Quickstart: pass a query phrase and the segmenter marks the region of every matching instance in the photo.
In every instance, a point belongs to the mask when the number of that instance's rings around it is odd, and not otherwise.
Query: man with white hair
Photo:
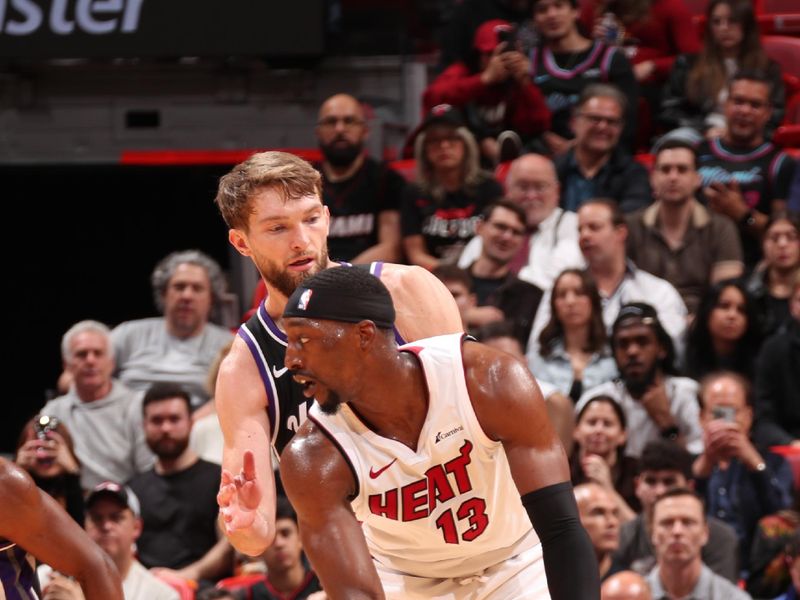
[[[209,393],[205,386],[208,370],[220,351],[233,337],[230,331],[212,322],[221,308],[226,286],[223,274],[219,266],[212,258],[197,250],[172,252],[160,261],[154,269],[151,278],[155,303],[164,316],[123,322],[113,330],[111,337],[116,357],[116,374],[120,380],[133,389],[144,391],[157,381],[179,384],[191,394],[193,409],[209,400]]]
[[[560,194],[559,181],[552,161],[547,157],[537,154],[526,154],[511,162],[505,184],[506,198],[521,206],[525,212],[528,234],[520,250],[511,262],[511,273],[545,291],[550,289],[557,275],[567,268],[581,268],[585,265],[578,243],[577,214],[559,208]],[[467,245],[459,258],[458,266],[466,269],[480,256],[482,245],[480,237],[476,236]]]
[[[144,440],[142,424],[142,394],[131,390],[112,377],[114,366],[114,354],[108,327],[98,321],[86,320],[73,325],[62,337],[62,357],[65,370],[72,380],[69,392],[47,403],[40,413],[56,418],[66,425],[72,436],[77,457],[81,464],[81,486],[87,491],[104,481],[126,481],[136,474],[152,467],[154,459]]]

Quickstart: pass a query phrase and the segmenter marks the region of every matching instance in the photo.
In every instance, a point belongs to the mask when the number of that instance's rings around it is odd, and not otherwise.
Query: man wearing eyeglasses
[[[753,267],[761,257],[760,238],[764,231],[770,215],[785,208],[795,167],[794,161],[765,136],[766,127],[772,113],[770,98],[772,84],[765,74],[757,71],[741,71],[732,79],[728,89],[728,97],[724,105],[726,129],[723,135],[703,142],[698,148],[698,161],[705,201],[711,209],[732,219],[738,226],[744,252],[745,263],[748,269]]]
[[[555,160],[556,169],[561,186],[561,207],[575,212],[587,199],[601,197],[614,199],[625,214],[644,207],[651,203],[651,192],[646,169],[632,159],[631,155],[618,144],[623,129],[627,98],[614,86],[599,83],[586,86],[573,110],[570,126],[575,135],[575,143],[569,151]]]
[[[329,208],[331,219],[328,237],[328,247],[331,258],[357,263],[368,263],[374,261],[398,262],[401,258],[400,243],[400,203],[405,185],[404,179],[394,171],[365,155],[364,144],[369,132],[362,105],[352,95],[336,94],[325,101],[320,108],[316,132],[319,147],[324,157],[322,163],[316,166],[323,176],[323,203]]]
[[[467,268],[471,281],[470,292],[475,295],[476,304],[464,313],[467,328],[476,328],[493,322],[508,321],[512,323],[514,335],[524,347],[527,342],[535,314],[543,294],[542,290],[532,284],[518,278],[511,270],[511,263],[521,247],[527,232],[525,211],[511,200],[501,199],[485,208],[476,226],[476,234],[482,241],[480,254]]]

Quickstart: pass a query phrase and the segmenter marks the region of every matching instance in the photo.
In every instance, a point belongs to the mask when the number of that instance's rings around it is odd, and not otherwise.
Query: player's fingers
[[[242,486],[241,493],[241,497],[243,500],[246,507],[252,509],[257,508],[260,501],[260,493],[256,483],[252,481],[248,481]]]
[[[226,484],[230,484],[233,482],[233,478],[234,478],[231,472],[226,469],[222,469],[221,474],[221,482],[223,485]]]
[[[225,507],[229,505],[235,493],[235,486],[229,484],[221,486],[218,492],[217,497],[218,506]]]
[[[243,466],[242,470],[246,480],[254,480],[256,477],[255,462],[254,453],[250,450],[245,450],[243,457]]]

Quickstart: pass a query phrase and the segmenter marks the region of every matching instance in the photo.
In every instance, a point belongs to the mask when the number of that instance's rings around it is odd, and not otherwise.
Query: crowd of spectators
[[[519,357],[537,378],[570,460],[577,504],[600,563],[604,598],[699,598],[794,598],[800,593],[798,483],[786,457],[800,452],[800,248],[798,151],[773,142],[791,92],[800,88],[763,49],[753,4],[747,0],[711,0],[696,29],[684,0],[466,0],[456,8],[441,51],[443,65],[421,97],[422,122],[407,142],[415,169],[402,175],[363,152],[369,129],[368,110],[351,94],[339,93],[321,101],[316,129],[325,202],[331,214],[329,249],[332,259],[356,263],[380,260],[419,265],[436,273],[457,300],[466,331]],[[217,369],[233,338],[219,316],[227,286],[220,265],[198,250],[177,250],[155,265],[151,280],[158,316],[109,326],[91,319],[78,322],[63,334],[61,395],[44,405],[20,433],[16,461],[84,527],[121,569],[127,599],[174,598],[177,588],[207,598],[325,598],[301,551],[295,514],[282,498],[278,503],[276,543],[259,561],[237,556],[216,525],[221,439],[212,399]],[[44,597],[82,599],[78,585],[55,573],[45,573]]]

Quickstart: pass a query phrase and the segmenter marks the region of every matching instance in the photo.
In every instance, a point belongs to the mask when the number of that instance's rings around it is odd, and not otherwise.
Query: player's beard
[[[343,401],[339,394],[331,390],[327,390],[327,394],[324,403],[317,402],[322,412],[327,415],[335,415],[338,411]]]
[[[290,272],[271,261],[264,261],[258,265],[259,270],[266,282],[287,298],[292,295],[296,288],[306,279],[325,269],[328,264],[328,255],[327,244],[322,249],[318,258],[314,260],[315,267],[307,271],[294,273]]]

